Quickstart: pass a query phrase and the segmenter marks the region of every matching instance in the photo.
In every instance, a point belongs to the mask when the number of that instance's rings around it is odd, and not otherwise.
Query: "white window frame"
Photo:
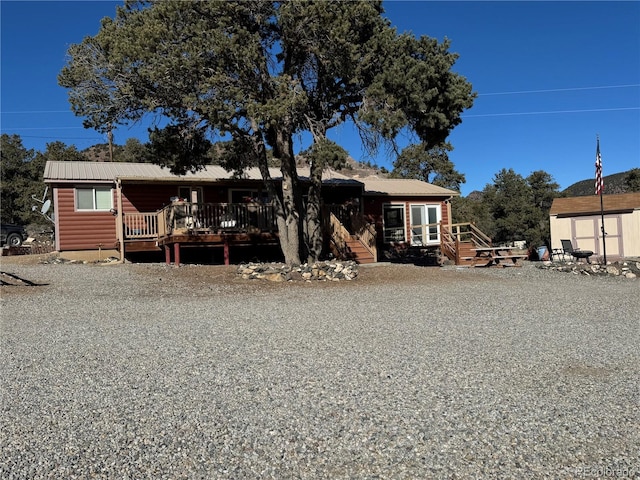
[[[418,246],[425,246],[436,245],[440,243],[440,223],[442,220],[442,206],[440,203],[436,204],[413,203],[409,205],[411,245]],[[430,209],[435,209],[436,215],[436,224],[437,224],[435,232],[426,232],[427,238],[425,242],[425,232],[420,228],[421,234],[414,234],[415,229],[414,226],[414,207],[422,208],[422,214],[425,218],[423,219],[427,222],[422,225],[429,225],[428,218]]]
[[[383,225],[383,241],[385,244],[406,242],[406,208],[404,203],[386,203],[382,205],[383,215],[382,214]],[[386,211],[391,209],[398,210],[401,212],[402,227],[388,227],[386,220]],[[387,232],[394,229],[393,234]],[[400,231],[402,235],[399,235]]]
[[[79,187],[75,187],[74,196],[76,211],[85,212],[90,212],[94,211],[103,212],[107,212],[113,209],[113,188],[109,186],[83,186]],[[79,191],[91,191],[92,204],[92,208],[80,208],[79,203]],[[98,191],[103,193],[107,191],[109,192],[109,205],[102,208],[97,208],[98,200]]]

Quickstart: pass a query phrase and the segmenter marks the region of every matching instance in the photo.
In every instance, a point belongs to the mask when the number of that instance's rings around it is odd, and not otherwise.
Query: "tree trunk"
[[[323,245],[322,222],[320,209],[321,205],[322,171],[322,165],[317,161],[311,163],[310,170],[310,184],[308,192],[308,199],[306,207],[305,236],[305,242],[308,252],[308,262],[313,262],[318,260],[322,252]]]
[[[279,128],[275,133],[274,155],[280,159],[282,178],[282,210],[278,218],[278,226],[281,248],[285,258],[285,263],[289,265],[300,264],[300,250],[302,234],[300,214],[302,203],[302,196],[299,184],[291,135],[285,129]]]
[[[295,196],[297,189],[297,172],[295,165],[291,138],[281,132],[277,132],[274,153],[281,160],[282,186],[281,191],[277,191],[269,172],[265,143],[256,121],[251,119],[253,132],[250,136],[260,172],[270,197],[275,204],[276,219],[279,235],[280,246],[285,259],[285,263],[289,265],[300,264],[300,257],[299,210],[296,206]]]

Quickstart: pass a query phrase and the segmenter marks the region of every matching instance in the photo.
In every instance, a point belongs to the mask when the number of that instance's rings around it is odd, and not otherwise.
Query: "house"
[[[561,239],[571,239],[574,248],[593,251],[595,255],[600,256],[604,255],[601,230],[602,222],[600,196],[593,195],[576,197],[557,198],[553,201],[550,212],[551,249],[561,249]],[[640,257],[640,193],[602,195],[602,210],[604,214],[604,224],[606,235],[606,249],[607,259],[612,259],[626,257]]]
[[[144,163],[78,162],[48,161],[45,167],[44,178],[52,193],[55,213],[56,249],[61,252],[94,252],[103,257],[114,256],[122,259],[141,253],[163,253],[166,262],[179,264],[185,249],[213,252],[209,261],[230,263],[230,256],[251,250],[252,258],[264,256],[268,246],[278,251],[279,241],[274,207],[270,201],[258,169],[249,169],[239,178],[218,166],[208,166],[199,172],[178,176],[157,165]],[[362,263],[377,261],[379,249],[418,247],[422,249],[441,249],[451,258],[459,257],[460,248],[454,246],[459,230],[451,232],[451,200],[457,192],[416,180],[369,177],[353,178],[329,169],[323,176],[322,197],[325,251],[339,258],[350,258]],[[300,182],[308,182],[308,169],[299,168]],[[278,183],[280,175],[279,169],[271,169],[272,178]]]
[[[44,180],[52,192],[55,215],[56,249],[61,252],[99,252],[103,256],[112,255],[123,259],[128,254],[138,252],[164,252],[168,262],[173,252],[175,261],[179,263],[181,247],[221,247],[224,251],[224,260],[228,264],[230,247],[279,245],[274,208],[271,204],[258,169],[248,169],[240,179],[218,166],[209,166],[199,172],[178,176],[157,165],[141,163],[81,162],[49,161],[45,165]],[[338,205],[362,196],[363,184],[332,171],[323,181],[322,197],[328,205]],[[280,174],[279,169],[271,169],[270,173],[277,183]]]
[[[364,184],[363,203],[363,212],[368,221],[375,225],[379,248],[384,249],[396,244],[418,247],[439,246],[441,241],[441,227],[451,225],[451,201],[454,196],[458,196],[459,192],[447,189],[415,179],[390,179],[371,176],[360,179]]]

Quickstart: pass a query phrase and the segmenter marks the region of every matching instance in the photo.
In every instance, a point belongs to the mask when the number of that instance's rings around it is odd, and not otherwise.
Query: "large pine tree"
[[[400,132],[411,130],[428,149],[443,143],[460,120],[461,112],[472,105],[474,94],[466,79],[450,70],[458,57],[448,51],[449,43],[397,32],[384,17],[380,1],[251,2],[170,0],[161,2],[133,2],[118,8],[115,19],[104,19],[99,34],[69,48],[69,60],[59,76],[59,84],[68,88],[73,111],[84,118],[87,126],[105,131],[151,114],[163,117],[172,122],[160,136],[174,135],[186,151],[173,157],[172,170],[179,173],[203,167],[202,140],[231,139],[236,163],[227,165],[241,170],[248,163],[257,164],[276,207],[281,246],[287,263],[299,263],[301,258],[315,259],[319,253],[319,195],[322,173],[328,161],[334,164],[344,161],[345,153],[326,138],[328,130],[346,121],[354,122],[368,147],[375,147],[383,141],[393,141]],[[310,190],[304,192],[296,172],[294,141],[302,131],[313,134]],[[282,187],[277,190],[268,170],[268,147],[281,167]],[[309,195],[304,210],[302,196]]]

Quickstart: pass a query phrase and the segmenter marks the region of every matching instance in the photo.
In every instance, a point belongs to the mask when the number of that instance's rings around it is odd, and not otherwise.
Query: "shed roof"
[[[587,196],[559,198],[554,199],[550,211],[550,215],[567,216],[597,214],[601,212],[600,197],[596,195],[591,195]],[[603,209],[605,213],[631,211],[636,209],[640,209],[640,192],[634,193],[603,195]]]
[[[415,179],[395,179],[372,177],[366,177],[359,179],[365,184],[365,195],[372,196],[378,196],[382,195],[389,196],[418,196],[422,197],[427,196],[459,196],[459,192],[431,184]]]
[[[171,173],[169,169],[150,163],[104,162],[54,161],[48,161],[45,166],[44,179],[46,183],[85,182],[112,182],[116,179],[135,181],[162,181],[185,182],[189,181],[212,182],[223,180],[230,180],[234,178],[232,173],[217,165],[210,165],[195,173],[189,172],[184,175],[176,175]],[[361,183],[335,171],[328,171],[323,176],[324,183],[351,183],[357,186]],[[242,179],[251,180],[263,180],[258,168],[252,168],[246,170]],[[277,179],[281,177],[280,169],[275,168],[269,168],[272,178]],[[310,168],[298,168],[298,174],[302,177],[308,177]]]

